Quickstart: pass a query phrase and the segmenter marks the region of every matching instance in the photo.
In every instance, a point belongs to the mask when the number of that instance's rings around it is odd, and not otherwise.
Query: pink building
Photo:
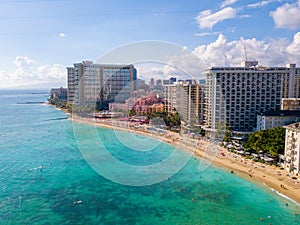
[[[162,100],[162,98],[159,98],[155,96],[152,94],[151,94],[146,97],[141,98],[136,101],[134,105],[134,108],[138,116],[139,115],[143,115],[147,113],[160,112],[164,110],[164,106]]]

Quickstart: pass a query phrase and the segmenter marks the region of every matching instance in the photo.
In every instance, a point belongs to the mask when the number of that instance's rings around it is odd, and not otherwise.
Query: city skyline
[[[258,60],[260,64],[268,66],[284,66],[288,63],[300,64],[300,1],[267,0],[259,1],[244,1],[238,0],[186,2],[176,1],[161,1],[157,2],[131,1],[126,4],[120,1],[77,1],[59,0],[53,1],[16,0],[12,1],[0,1],[0,5],[3,10],[0,22],[2,28],[0,38],[2,45],[1,51],[0,76],[2,80],[0,88],[29,87],[40,87],[49,88],[55,86],[66,86],[66,67],[83,60],[91,60],[95,61],[113,49],[126,44],[146,40],[155,40],[173,43],[187,49],[207,66],[232,66],[237,65],[246,58]],[[172,60],[171,65],[177,65],[176,60]],[[162,69],[158,68],[156,73],[160,74]],[[168,70],[163,72],[167,75]]]

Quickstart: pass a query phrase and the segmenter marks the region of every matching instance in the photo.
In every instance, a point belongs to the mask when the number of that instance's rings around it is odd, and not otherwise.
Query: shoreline
[[[208,141],[201,139],[200,140],[192,139],[182,136],[174,132],[167,131],[163,134],[156,133],[152,131],[139,129],[135,128],[133,125],[126,127],[122,126],[125,122],[107,120],[101,121],[93,119],[79,117],[75,118],[70,115],[69,120],[80,123],[104,128],[121,130],[123,131],[130,132],[150,137],[164,142],[179,148],[184,151],[186,151],[201,159],[208,159],[213,164],[242,178],[261,186],[265,186],[275,193],[279,196],[284,197],[290,201],[294,202],[298,206],[300,206],[300,179],[295,180],[290,176],[288,176],[288,172],[277,167],[261,163],[255,162],[249,159],[244,158],[243,156],[237,155],[220,146]],[[218,152],[212,155],[205,151],[210,147],[218,148]]]

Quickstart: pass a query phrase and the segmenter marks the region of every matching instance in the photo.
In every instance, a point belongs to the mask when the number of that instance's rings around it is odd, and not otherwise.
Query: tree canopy
[[[180,116],[178,112],[174,113],[170,113],[166,111],[161,111],[163,112],[148,113],[147,112],[147,117],[148,119],[152,119],[158,117],[163,119],[166,125],[169,129],[175,128],[179,128],[181,123],[181,121]]]
[[[284,153],[285,143],[285,128],[281,127],[275,127],[275,128],[254,132],[250,134],[248,139],[247,140],[243,145],[246,149],[253,150],[258,153],[259,151],[263,151],[265,153],[269,152],[272,157],[278,157],[279,154],[283,154]]]

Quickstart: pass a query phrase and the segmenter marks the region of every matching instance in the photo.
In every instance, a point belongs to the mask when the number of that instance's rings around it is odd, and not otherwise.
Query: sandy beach
[[[264,164],[247,159],[239,155],[237,155],[218,145],[203,139],[192,139],[167,130],[165,133],[157,133],[146,129],[146,126],[135,126],[130,123],[108,120],[95,121],[95,119],[79,118],[70,117],[70,120],[81,123],[112,129],[122,130],[148,136],[173,145],[183,150],[191,152],[196,156],[202,159],[206,159],[208,163],[212,163],[241,177],[262,186],[266,185],[277,193],[285,196],[300,204],[300,178],[298,175],[297,179],[293,179],[288,173],[288,172],[277,167]]]

